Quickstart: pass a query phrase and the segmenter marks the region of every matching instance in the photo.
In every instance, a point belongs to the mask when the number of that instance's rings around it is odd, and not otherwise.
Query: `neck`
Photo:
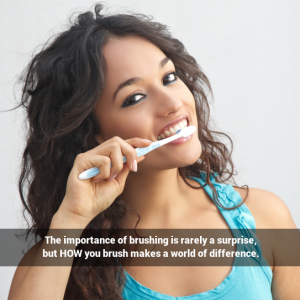
[[[131,172],[127,178],[124,190],[121,196],[127,205],[138,213],[141,219],[138,227],[158,228],[156,227],[166,228],[177,221],[188,207],[193,197],[191,197],[194,190],[186,184],[180,175],[178,169],[177,168],[167,170],[153,171],[141,174]],[[131,213],[126,217],[128,220],[130,225],[135,227],[137,216],[135,213]],[[193,186],[198,186],[195,182],[192,181]]]

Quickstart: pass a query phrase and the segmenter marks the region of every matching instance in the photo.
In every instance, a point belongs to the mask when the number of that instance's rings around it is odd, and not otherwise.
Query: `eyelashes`
[[[132,95],[127,98],[122,105],[122,107],[125,107],[136,104],[137,103],[142,100],[142,99],[146,97],[147,96],[141,93],[136,93]]]
[[[164,78],[163,81],[164,85],[167,85],[177,80],[177,76],[176,72],[170,72],[172,73],[168,73]],[[167,81],[166,78],[172,79],[168,81]]]
[[[147,97],[145,94],[141,93],[138,92],[128,97],[124,102],[121,107],[125,107],[134,105],[142,100]],[[167,74],[166,75],[163,79],[163,85],[168,85],[178,80],[178,76],[176,72],[171,72]]]

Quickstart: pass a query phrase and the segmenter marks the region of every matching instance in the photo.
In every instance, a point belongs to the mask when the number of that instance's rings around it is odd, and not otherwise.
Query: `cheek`
[[[145,117],[141,114],[129,113],[123,112],[107,113],[100,117],[100,123],[102,134],[105,140],[107,140],[115,136],[118,136],[123,139],[130,139],[135,137],[146,138],[149,136],[148,132],[151,127],[149,123]]]
[[[176,92],[177,96],[178,96],[181,98],[185,105],[186,105],[194,109],[195,109],[195,101],[194,97],[192,93],[186,85],[181,81],[180,82],[179,86],[178,84],[178,89]]]
[[[188,90],[188,95],[187,99],[188,99],[187,101],[190,107],[192,107],[195,111],[196,106],[196,102],[194,97],[192,93]]]

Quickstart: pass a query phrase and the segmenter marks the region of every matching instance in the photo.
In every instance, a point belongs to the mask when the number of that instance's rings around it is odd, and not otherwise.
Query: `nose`
[[[158,91],[157,92],[155,96],[156,111],[158,116],[160,117],[164,117],[177,112],[182,108],[183,104],[182,100],[178,97],[169,91],[168,91],[166,87],[162,88]]]

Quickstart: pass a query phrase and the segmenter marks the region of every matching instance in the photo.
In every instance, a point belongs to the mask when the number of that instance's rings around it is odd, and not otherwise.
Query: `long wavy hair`
[[[145,38],[158,47],[174,64],[178,75],[192,93],[195,98],[199,137],[202,147],[201,157],[193,164],[179,169],[180,175],[186,183],[193,188],[204,188],[191,186],[185,178],[189,176],[199,176],[199,173],[213,174],[218,182],[227,182],[235,173],[232,157],[232,140],[224,133],[210,130],[210,111],[207,96],[212,92],[209,81],[194,58],[188,54],[183,44],[178,39],[173,38],[167,26],[154,21],[152,17],[139,14],[102,15],[103,6],[96,3],[94,10],[79,14],[71,23],[69,29],[51,38],[39,53],[34,56],[20,77],[22,85],[22,96],[18,107],[23,106],[27,113],[27,143],[23,154],[21,174],[19,180],[19,191],[24,207],[24,215],[29,227],[28,232],[34,232],[36,238],[44,239],[54,215],[58,209],[65,195],[67,179],[77,155],[98,146],[96,135],[102,132],[93,111],[93,109],[103,89],[105,80],[105,61],[102,51],[103,46],[112,38],[133,35]],[[73,265],[64,299],[121,299],[121,293],[124,282],[124,270],[112,267],[78,266]],[[128,208],[119,196],[111,206],[100,214],[89,224],[89,228],[110,229],[123,227],[122,220]],[[213,189],[215,203],[224,208],[218,200],[216,191],[210,180],[210,176],[206,176],[205,183]],[[229,148],[221,141],[226,137],[230,144]],[[28,214],[32,225],[28,223]]]

